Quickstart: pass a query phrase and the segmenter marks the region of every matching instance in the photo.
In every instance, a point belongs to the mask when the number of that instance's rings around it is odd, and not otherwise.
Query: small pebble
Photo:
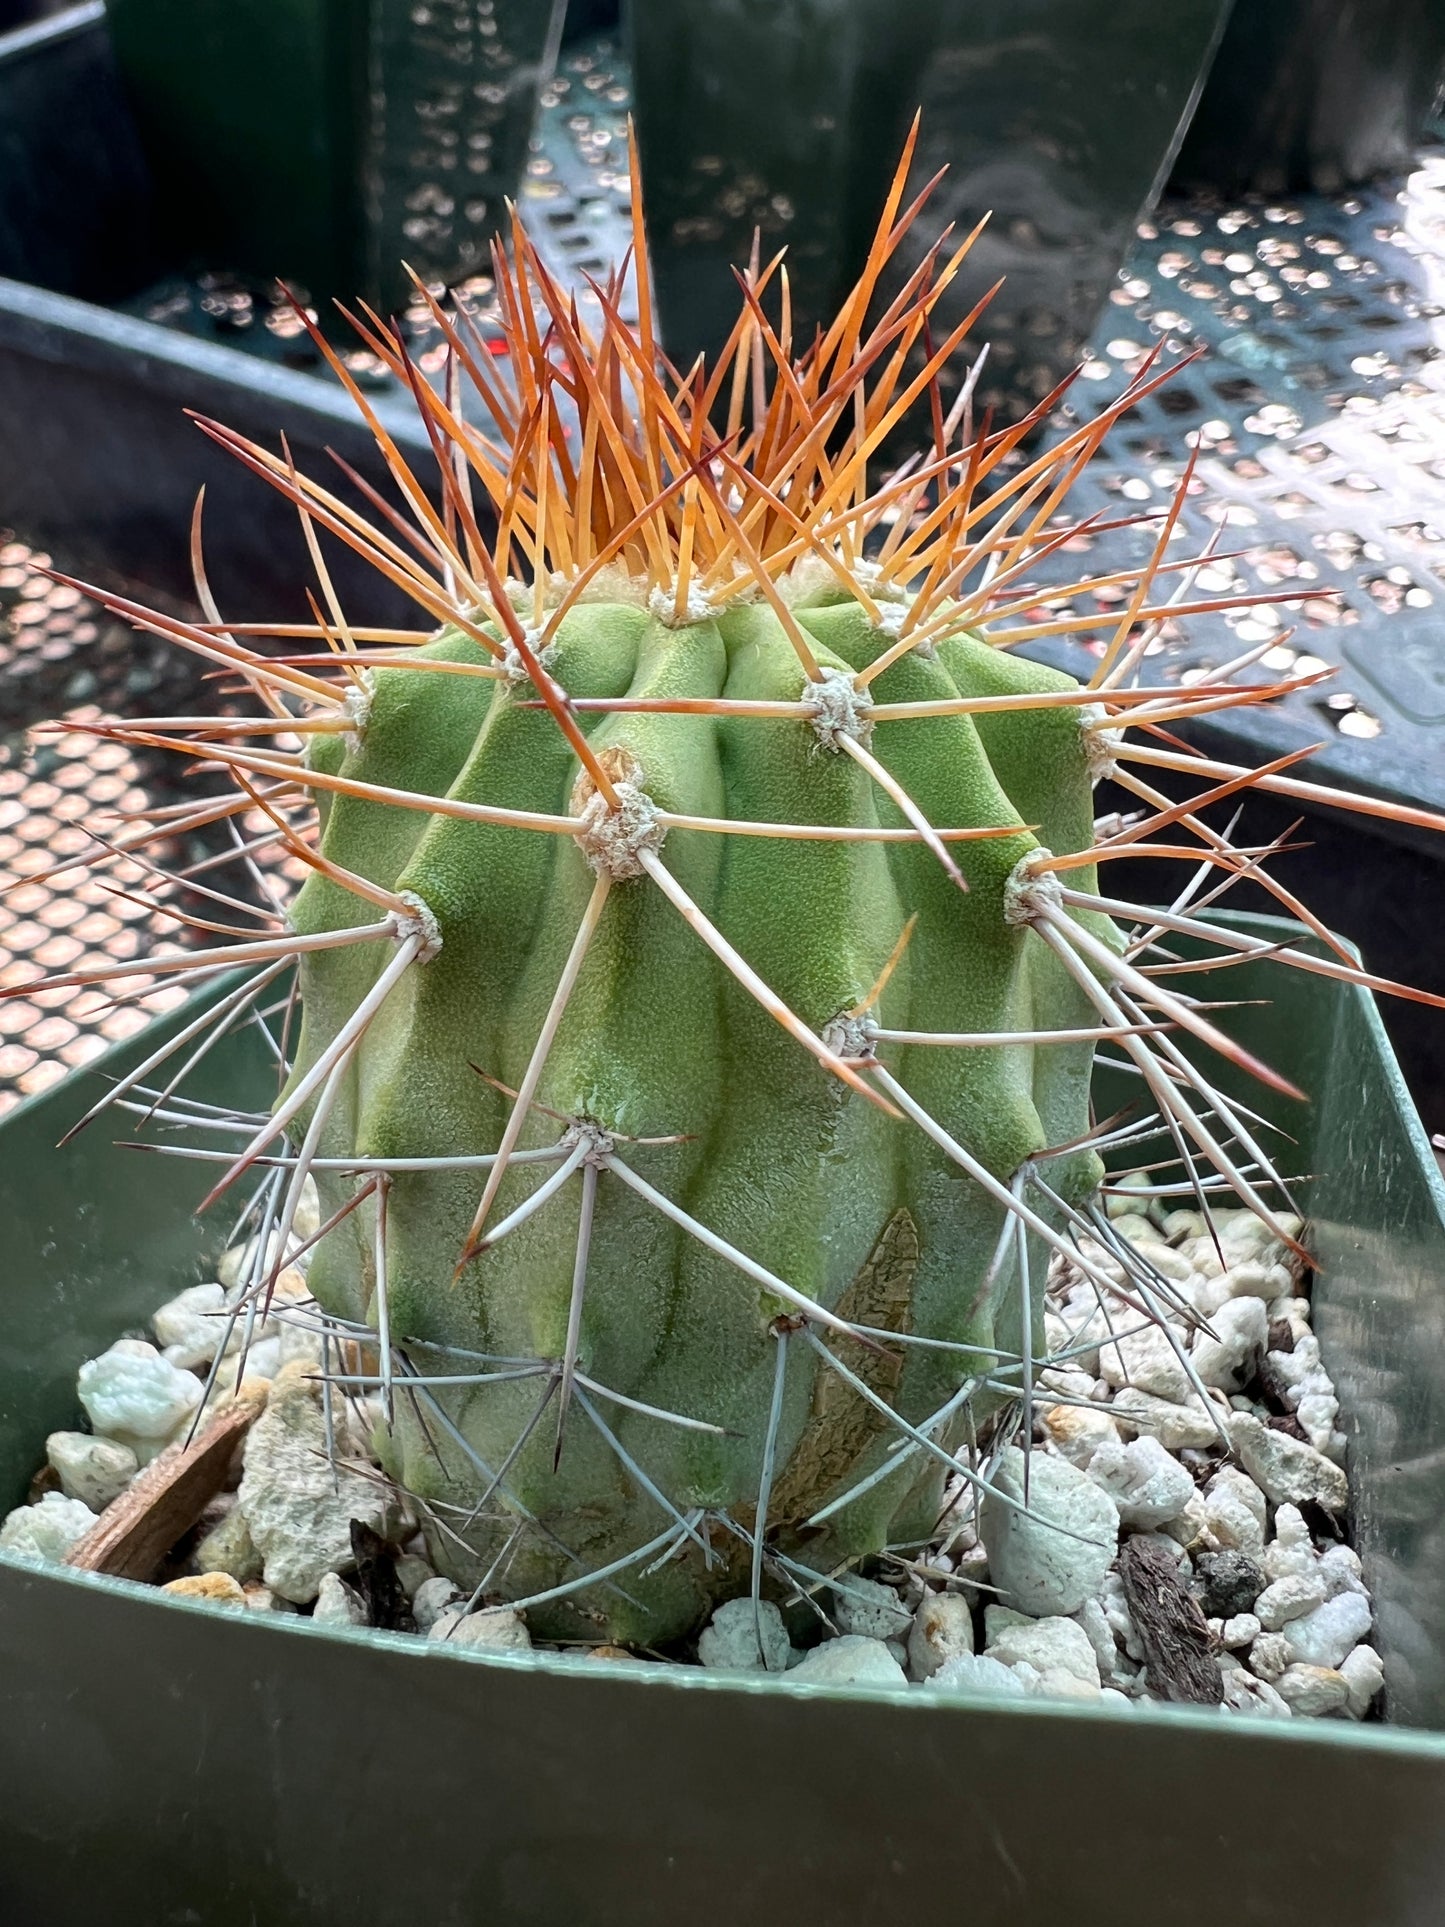
[[[264,1561],[252,1538],[244,1513],[237,1504],[199,1542],[194,1555],[195,1563],[201,1572],[229,1574],[242,1585],[261,1579]]]
[[[1090,1409],[1074,1405],[1057,1404],[1040,1409],[1039,1417],[1051,1444],[1062,1457],[1082,1469],[1088,1466],[1094,1453],[1100,1446],[1120,1443],[1119,1426],[1108,1410],[1102,1408]]]
[[[96,1514],[80,1500],[57,1492],[48,1492],[35,1505],[19,1507],[9,1513],[0,1524],[0,1550],[20,1558],[61,1563],[71,1548],[96,1521]]]
[[[1025,1684],[1012,1669],[988,1655],[957,1654],[949,1659],[927,1682],[931,1686],[967,1694],[989,1697],[1025,1697]]]
[[[1368,1637],[1372,1623],[1371,1605],[1364,1593],[1342,1592],[1308,1613],[1291,1619],[1282,1629],[1293,1662],[1336,1670],[1361,1641]]]
[[[1261,1562],[1267,1577],[1273,1581],[1288,1575],[1312,1571],[1316,1566],[1317,1558],[1309,1531],[1299,1510],[1293,1505],[1286,1504],[1278,1507],[1275,1518],[1275,1537],[1266,1548]]]
[[[872,1686],[899,1686],[907,1684],[903,1669],[881,1641],[854,1634],[846,1634],[823,1643],[809,1651],[791,1671],[789,1678],[812,1683],[852,1684]]]
[[[1350,1684],[1339,1671],[1311,1665],[1291,1664],[1274,1683],[1279,1694],[1297,1715],[1327,1717],[1349,1713]]]
[[[1312,1611],[1324,1603],[1326,1591],[1324,1580],[1315,1571],[1287,1576],[1271,1583],[1256,1599],[1254,1610],[1263,1627],[1270,1631],[1278,1631],[1288,1622]]]
[[[1114,1500],[1122,1526],[1138,1528],[1155,1528],[1178,1515],[1194,1494],[1194,1484],[1189,1474],[1154,1437],[1144,1436],[1127,1445],[1102,1443],[1088,1462],[1088,1476]]]
[[[755,1614],[751,1597],[728,1600],[717,1607],[699,1639],[698,1655],[701,1666],[710,1670],[734,1673],[763,1671],[780,1672],[787,1670],[791,1647],[782,1616],[776,1604],[762,1599]]]
[[[1224,1465],[1210,1480],[1202,1496],[1203,1538],[1208,1549],[1215,1551],[1238,1551],[1257,1559],[1263,1552],[1266,1540],[1267,1506],[1265,1496],[1253,1479],[1235,1466]]]
[[[428,1633],[439,1618],[451,1608],[463,1602],[463,1595],[451,1580],[444,1577],[434,1577],[423,1582],[412,1597],[411,1602],[413,1616],[419,1633]]]
[[[321,1578],[312,1615],[313,1623],[336,1627],[362,1625],[366,1623],[366,1613],[360,1598],[336,1573],[328,1572]]]
[[[421,1586],[437,1575],[429,1561],[417,1554],[407,1552],[397,1559],[395,1568],[397,1580],[409,1601],[413,1600]]]
[[[1262,1624],[1255,1614],[1245,1611],[1226,1620],[1210,1620],[1211,1631],[1216,1631],[1221,1645],[1228,1650],[1249,1649],[1260,1634]]]
[[[1218,1436],[1214,1421],[1196,1394],[1184,1403],[1158,1398],[1136,1387],[1128,1386],[1119,1391],[1109,1410],[1119,1425],[1157,1438],[1166,1449],[1173,1451],[1191,1447],[1201,1448],[1213,1444]]]
[[[1087,1632],[1074,1620],[1062,1617],[1030,1618],[1003,1607],[991,1606],[985,1613],[985,1654],[1009,1665],[1029,1664],[1040,1676],[1059,1671],[1097,1689],[1100,1684],[1099,1662]]]
[[[985,1497],[980,1511],[981,1535],[988,1551],[991,1576],[1002,1603],[1038,1615],[1063,1615],[1077,1611],[1086,1599],[1098,1596],[1118,1546],[1118,1511],[1112,1499],[1084,1473],[1063,1460],[1042,1452],[1032,1453],[1025,1512],[1024,1455],[1017,1447],[1005,1448],[992,1469],[993,1490]]]
[[[1245,1468],[1272,1501],[1300,1505],[1316,1502],[1334,1514],[1343,1514],[1348,1504],[1348,1485],[1344,1471],[1309,1444],[1272,1429],[1250,1414],[1236,1414],[1227,1422],[1231,1441]]]
[[[163,1585],[160,1590],[169,1595],[207,1603],[227,1610],[244,1612],[247,1608],[247,1598],[240,1584],[227,1573],[210,1572],[198,1575],[182,1577]]]
[[[296,1605],[315,1600],[324,1573],[351,1569],[351,1521],[356,1518],[386,1536],[386,1492],[373,1481],[348,1470],[339,1457],[335,1471],[328,1460],[325,1424],[316,1384],[306,1376],[306,1366],[290,1364],[274,1382],[267,1406],[246,1437],[239,1501],[253,1540],[263,1555],[265,1583]]]
[[[1223,1670],[1223,1704],[1228,1710],[1248,1715],[1279,1718],[1292,1718],[1292,1709],[1271,1684],[1242,1670]]]
[[[105,1352],[81,1365],[76,1388],[96,1433],[129,1445],[142,1465],[150,1462],[188,1423],[203,1398],[203,1386],[196,1376],[171,1364],[154,1346],[138,1341],[119,1341]]]
[[[180,1369],[208,1368],[228,1338],[228,1320],[225,1290],[219,1282],[209,1282],[187,1288],[158,1309],[151,1321],[156,1340],[167,1360]],[[229,1333],[233,1344],[240,1333],[242,1321],[238,1320]]]
[[[912,1621],[907,1644],[907,1669],[911,1678],[920,1682],[930,1678],[952,1659],[974,1653],[974,1633],[971,1607],[961,1595],[950,1593],[927,1593],[920,1603]]]
[[[913,1614],[891,1588],[876,1582],[850,1575],[834,1583],[832,1615],[841,1633],[883,1640],[906,1638],[912,1623]]]
[[[1203,1383],[1230,1392],[1239,1390],[1253,1378],[1266,1346],[1268,1325],[1264,1303],[1255,1296],[1226,1298],[1210,1316],[1210,1335],[1200,1331],[1191,1349],[1191,1362]]]
[[[1121,1388],[1130,1387],[1172,1403],[1181,1404],[1190,1398],[1192,1390],[1188,1374],[1166,1332],[1151,1324],[1100,1348],[1100,1372],[1107,1383]]]
[[[1251,1611],[1266,1583],[1264,1571],[1250,1558],[1237,1550],[1202,1554],[1195,1562],[1195,1589],[1206,1617],[1230,1618]]]
[[[103,1511],[129,1484],[138,1470],[137,1456],[127,1445],[85,1433],[63,1431],[50,1434],[46,1442],[47,1461],[59,1478],[61,1490],[67,1497],[81,1501],[96,1513]]]
[[[451,1647],[478,1650],[517,1652],[533,1650],[530,1633],[519,1615],[508,1610],[486,1610],[469,1614],[458,1611],[446,1611],[434,1622],[427,1635],[428,1640],[444,1643]]]
[[[1348,1711],[1355,1720],[1363,1718],[1383,1686],[1385,1677],[1383,1660],[1377,1650],[1367,1645],[1359,1645],[1340,1662],[1337,1670],[1346,1681],[1349,1692]]]

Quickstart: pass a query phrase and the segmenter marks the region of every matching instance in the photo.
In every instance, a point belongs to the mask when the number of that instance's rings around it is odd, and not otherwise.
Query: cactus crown
[[[939,243],[891,298],[879,293],[888,258],[924,203],[903,207],[906,154],[858,285],[829,329],[796,353],[783,262],[753,262],[718,366],[671,371],[654,337],[638,211],[635,327],[622,318],[626,270],[598,289],[587,324],[518,225],[495,261],[505,352],[422,289],[446,348],[444,380],[423,379],[399,335],[364,311],[358,333],[412,393],[437,459],[425,486],[329,343],[314,338],[374,430],[404,506],[373,496],[374,521],[278,456],[209,421],[200,425],[296,504],[321,584],[312,624],[243,632],[222,622],[195,549],[201,624],[104,601],[251,685],[262,712],[246,725],[161,718],[98,727],[231,774],[236,792],[128,829],[108,848],[136,856],[161,834],[258,811],[309,872],[291,911],[240,941],[57,980],[248,972],[168,1047],[213,1042],[298,962],[304,1014],[293,1069],[270,1117],[249,1120],[210,1197],[255,1172],[256,1254],[237,1315],[269,1294],[310,1176],[322,1195],[310,1288],[351,1361],[334,1386],[375,1395],[383,1462],[425,1507],[435,1555],[483,1600],[522,1600],[545,1628],[656,1641],[685,1631],[728,1586],[810,1595],[841,1564],[925,1538],[949,1488],[989,1486],[987,1438],[1029,1437],[1046,1276],[1063,1271],[1133,1317],[1155,1317],[1172,1288],[1117,1237],[1098,1201],[1102,1151],[1127,1137],[1161,1136],[1160,1193],[1237,1196],[1277,1230],[1282,1184],[1250,1121],[1182,1047],[1186,1039],[1287,1090],[1168,983],[1170,936],[1201,938],[1226,966],[1266,947],[1180,904],[1144,916],[1099,887],[1097,866],[1124,855],[1195,853],[1217,886],[1262,880],[1313,941],[1319,926],[1200,810],[1248,785],[1399,815],[1398,810],[1195,756],[1167,733],[1172,722],[1298,687],[1237,682],[1250,657],[1185,692],[1141,680],[1159,623],[1206,606],[1171,551],[1188,476],[1137,573],[1082,581],[1063,600],[1118,591],[1115,616],[1040,613],[1028,568],[1085,531],[1065,499],[1111,422],[1164,378],[1155,356],[1106,414],[1031,454],[1024,442],[1059,396],[1008,429],[971,419],[972,373],[943,393],[973,315],[935,344],[929,318],[970,250]],[[356,549],[423,611],[417,633],[351,626],[327,575],[318,530]],[[1137,1074],[1155,1118],[1099,1126],[1088,1107],[1093,1053],[1105,1039]],[[1098,638],[1088,687],[1012,654],[1019,643],[1068,632]],[[928,453],[885,474],[881,452],[916,405],[933,420]],[[1329,938],[1280,953],[1298,968],[1373,983]],[[1108,774],[1140,809],[1096,823],[1091,788]],[[159,1050],[111,1098],[149,1110]],[[1198,785],[1183,804],[1154,787],[1161,769]],[[168,1093],[157,1115],[196,1119]]]

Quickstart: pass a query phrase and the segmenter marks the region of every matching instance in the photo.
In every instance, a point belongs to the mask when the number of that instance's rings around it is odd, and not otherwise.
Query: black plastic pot
[[[161,193],[161,209],[180,257],[269,281],[279,275],[297,280],[319,302],[362,296],[384,310],[406,304],[409,290],[403,258],[424,275],[454,281],[485,266],[489,241],[523,175],[539,86],[555,58],[566,0],[491,0],[486,6],[383,0],[339,8],[327,0],[186,0],[110,0],[109,11],[121,71]]]
[[[1312,189],[1331,192],[1348,183],[1406,170],[1445,76],[1445,7],[1440,0],[1237,0],[1231,23],[1178,159],[1173,184],[1186,189],[1212,188],[1226,194]]]
[[[994,345],[982,395],[1036,400],[1072,366],[1128,249],[1135,225],[1161,186],[1229,12],[1229,0],[971,0],[948,0],[908,10],[882,0],[630,0],[636,114],[650,205],[652,256],[664,333],[673,359],[685,367],[700,349],[716,349],[736,301],[730,271],[746,262],[755,226],[767,257],[786,242],[798,341],[805,342],[857,276],[915,109],[923,115],[913,190],[946,163],[950,172],[899,267],[905,273],[947,219],[961,238],[985,213],[993,218],[934,327],[938,339],[1002,273],[1009,279],[976,334]]]
[[[317,1629],[292,1618],[231,1618],[128,1584],[0,1561],[0,1914],[24,1927],[355,1927],[667,1927],[712,1920],[848,1927],[958,1904],[972,1921],[1027,1927],[1213,1927],[1229,1910],[1276,1927],[1438,1927],[1445,1868],[1445,1727],[1445,1545],[1438,1525],[1445,1488],[1445,1375],[1439,1278],[1445,1258],[1445,1194],[1368,997],[1265,963],[1234,975],[1232,992],[1279,1000],[1231,1017],[1315,1098],[1280,1120],[1299,1132],[1321,1259],[1316,1318],[1352,1434],[1361,1546],[1377,1600],[1395,1729],[1245,1721],[1153,1706],[1113,1716],[1039,1702],[974,1703],[919,1689],[891,1696],[616,1662],[455,1654],[395,1635]],[[73,1422],[76,1365],[199,1273],[224,1230],[189,1218],[197,1180],[186,1164],[113,1149],[92,1133],[58,1154],[53,1143],[96,1089],[90,1072],[20,1109],[0,1126],[0,1202],[7,1242],[6,1343],[0,1350],[0,1502],[21,1498],[46,1430]],[[267,1071],[242,1034],[207,1062],[229,1101],[264,1101]],[[100,1067],[103,1072],[153,1046],[154,1034]]]
[[[84,573],[183,598],[191,591],[187,530],[196,490],[207,487],[207,562],[223,602],[242,599],[261,613],[296,617],[306,570],[294,510],[203,437],[184,410],[215,416],[270,446],[283,429],[312,473],[331,467],[324,450],[332,445],[378,487],[387,479],[369,433],[336,383],[96,305],[133,293],[157,274],[162,256],[151,214],[149,178],[115,68],[102,5],[96,0],[0,38],[0,526],[18,527]],[[399,617],[402,599],[333,543],[330,560],[356,613],[386,606]],[[383,397],[379,405],[397,441],[420,463],[430,458],[414,410]]]

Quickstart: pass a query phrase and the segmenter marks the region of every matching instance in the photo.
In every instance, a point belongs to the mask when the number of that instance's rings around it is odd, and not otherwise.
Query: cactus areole
[[[383,1466],[417,1500],[434,1559],[485,1607],[514,1602],[543,1636],[659,1644],[689,1633],[724,1596],[797,1597],[864,1556],[925,1543],[947,1498],[988,1484],[987,1434],[1029,1433],[1049,1269],[1068,1266],[1132,1319],[1156,1315],[1172,1287],[1114,1238],[1097,1199],[1110,1127],[1090,1114],[1090,1069],[1100,1039],[1137,1071],[1167,1192],[1230,1191],[1270,1222],[1283,1189],[1250,1125],[1196,1066],[1218,1051],[1278,1084],[1150,969],[1150,943],[1202,932],[1225,964],[1262,946],[1176,909],[1127,936],[1131,907],[1101,893],[1096,866],[1119,852],[1195,853],[1223,884],[1262,865],[1194,813],[1248,783],[1334,798],[1286,775],[1207,763],[1182,751],[1163,725],[1289,686],[1149,687],[1145,655],[1164,615],[1205,607],[1171,549],[1183,496],[1147,525],[1148,559],[1109,585],[1113,615],[1075,614],[1091,584],[1042,609],[1028,568],[1078,533],[1064,498],[1110,422],[1163,377],[1149,364],[1104,417],[1031,452],[1027,429],[973,424],[963,328],[935,345],[927,317],[969,250],[939,248],[891,300],[878,292],[890,250],[922,204],[901,211],[901,169],[860,284],[829,331],[795,354],[781,263],[753,265],[721,364],[677,376],[654,343],[645,275],[628,323],[622,273],[582,305],[555,286],[520,226],[496,261],[502,339],[432,301],[448,365],[432,386],[385,327],[359,322],[365,343],[412,390],[438,456],[435,476],[415,475],[325,339],[316,340],[371,420],[400,492],[374,523],[277,454],[202,424],[297,504],[321,581],[313,621],[259,646],[224,628],[197,567],[205,625],[114,606],[250,681],[263,705],[255,726],[107,725],[235,773],[237,795],[196,807],[188,824],[258,812],[310,868],[286,920],[236,946],[147,959],[149,970],[255,967],[217,1019],[227,1023],[298,961],[302,1018],[289,1082],[211,1193],[259,1169],[271,1249],[289,1250],[303,1181],[314,1176],[322,1210],[308,1281],[337,1334],[333,1390],[368,1398]],[[367,555],[424,613],[417,632],[349,628],[327,575],[317,529]],[[1069,631],[1093,637],[1099,666],[1088,688],[1018,655],[1017,643]],[[934,421],[924,456],[890,473],[878,452],[918,406]],[[1093,784],[1110,769],[1141,802],[1139,817],[1095,824]],[[1202,784],[1187,807],[1153,789],[1161,763]],[[1373,982],[1328,946],[1292,961]]]

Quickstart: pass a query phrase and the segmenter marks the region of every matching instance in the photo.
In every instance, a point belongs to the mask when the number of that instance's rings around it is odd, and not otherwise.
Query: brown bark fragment
[[[69,1551],[64,1562],[71,1567],[142,1581],[150,1579],[174,1544],[197,1523],[206,1506],[224,1484],[235,1450],[265,1406],[268,1381],[244,1381],[235,1398],[219,1409],[188,1444],[175,1442],[150,1463]]]
[[[1125,1542],[1117,1564],[1130,1611],[1145,1651],[1145,1671],[1150,1687],[1168,1701],[1218,1705],[1223,1700],[1223,1678],[1211,1650],[1209,1628],[1196,1600],[1183,1590],[1173,1554],[1149,1539],[1136,1536]]]

